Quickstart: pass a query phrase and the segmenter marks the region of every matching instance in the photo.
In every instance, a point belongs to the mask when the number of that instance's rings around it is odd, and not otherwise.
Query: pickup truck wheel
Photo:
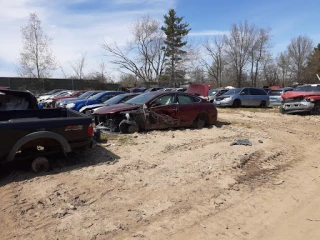
[[[285,114],[285,111],[283,107],[281,106],[283,105],[280,105],[280,109],[279,110],[281,114]]]
[[[35,159],[34,159],[31,166],[33,171],[36,173],[45,172],[49,170],[50,166],[49,160],[47,158],[43,157],[39,157]]]

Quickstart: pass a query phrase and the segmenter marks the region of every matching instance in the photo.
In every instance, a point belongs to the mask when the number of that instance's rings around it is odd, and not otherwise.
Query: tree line
[[[20,76],[26,77],[49,78],[54,70],[60,69],[64,78],[87,79],[95,79],[107,82],[113,81],[107,71],[107,63],[117,69],[120,73],[120,83],[124,86],[133,87],[157,85],[161,86],[176,87],[192,82],[209,83],[215,87],[221,87],[229,85],[238,87],[247,86],[259,87],[276,85],[285,86],[290,86],[296,83],[314,83],[318,81],[316,74],[320,74],[320,43],[316,48],[311,38],[301,35],[292,39],[284,51],[275,56],[273,52],[271,28],[260,28],[254,24],[246,21],[233,24],[227,34],[208,37],[204,43],[190,43],[188,35],[191,30],[188,23],[184,21],[184,17],[179,17],[174,9],[170,9],[161,22],[147,15],[139,17],[130,27],[131,41],[123,47],[119,47],[117,43],[103,43],[101,47],[109,62],[102,61],[94,72],[86,74],[84,70],[86,65],[86,53],[81,53],[80,57],[70,65],[74,73],[71,77],[66,74],[64,67],[58,64],[51,49],[52,39],[45,34],[41,26],[41,21],[35,13],[30,14],[28,23],[21,28],[23,47],[21,51],[17,71]]]

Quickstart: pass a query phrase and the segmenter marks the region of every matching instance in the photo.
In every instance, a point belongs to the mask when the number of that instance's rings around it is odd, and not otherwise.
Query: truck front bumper
[[[285,113],[292,113],[307,112],[311,112],[314,107],[315,104],[311,102],[308,102],[304,100],[303,101],[291,102],[285,102],[281,104],[281,106],[283,109]]]

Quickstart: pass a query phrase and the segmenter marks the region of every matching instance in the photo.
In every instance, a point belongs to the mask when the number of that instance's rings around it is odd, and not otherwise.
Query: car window
[[[282,94],[282,90],[270,90],[268,93],[268,95],[273,96],[280,96]]]
[[[251,95],[267,95],[267,94],[263,89],[251,88],[250,91]]]
[[[235,89],[231,89],[226,92],[225,95],[231,95],[238,94],[241,90],[241,88],[237,88]]]
[[[171,94],[167,95],[163,95],[157,98],[153,101],[152,105],[158,106],[169,105],[175,103],[175,96],[174,94]]]
[[[306,86],[300,86],[294,89],[293,91],[304,92],[320,92],[320,85],[308,85]]]
[[[249,95],[249,90],[250,89],[246,88],[242,90],[240,94],[241,95]]]
[[[179,95],[177,96],[179,104],[189,104],[198,102],[202,101],[198,98],[193,97],[191,96],[183,95]]]
[[[116,94],[108,94],[106,95],[102,97],[101,97],[100,101],[103,102],[104,102],[109,99],[114,98],[112,97],[116,96]]]

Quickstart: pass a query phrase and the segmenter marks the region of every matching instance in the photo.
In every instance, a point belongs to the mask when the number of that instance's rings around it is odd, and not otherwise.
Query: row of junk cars
[[[88,115],[92,115],[103,110],[100,109],[109,109],[111,105],[126,104],[132,105],[137,103],[144,104],[146,100],[150,98],[154,101],[153,97],[158,96],[160,99],[157,107],[163,106],[174,105],[179,106],[189,104],[193,105],[201,100],[205,100],[211,103],[216,107],[264,107],[280,106],[280,113],[307,113],[320,114],[320,84],[315,84],[299,85],[296,87],[287,87],[283,88],[275,86],[270,88],[255,88],[251,87],[237,88],[230,87],[215,89],[210,89],[210,85],[206,84],[192,84],[187,88],[166,88],[156,87],[147,89],[143,88],[123,89],[119,91],[87,90],[78,90],[80,91],[57,89],[38,96],[39,108],[68,108]],[[173,99],[164,103],[162,99],[166,96]],[[181,99],[183,95],[184,100]]]
[[[131,133],[143,130],[162,129],[176,127],[193,127],[201,128],[206,125],[213,124],[217,119],[217,111],[216,107],[258,107],[265,108],[274,106],[278,106],[281,113],[303,113],[320,114],[320,84],[299,85],[295,88],[291,87],[281,88],[276,86],[269,88],[257,88],[249,87],[237,88],[229,87],[217,89],[210,89],[210,85],[206,84],[192,84],[185,88],[166,88],[156,87],[147,89],[143,88],[123,89],[119,91],[89,90],[76,91],[57,89],[37,97],[40,108],[62,108],[71,109],[90,116],[94,119],[96,128],[104,131],[113,132]]]
[[[178,128],[180,127],[187,128],[191,127],[200,129],[206,126],[215,124],[218,116],[217,107],[259,107],[266,108],[272,106],[280,106],[280,113],[303,113],[320,114],[320,84],[301,85],[294,88],[272,88],[268,89],[247,87],[241,88],[228,87],[221,89],[211,89],[209,84],[191,84],[186,89],[181,88],[122,89],[118,91],[90,90],[82,90],[78,91],[58,89],[37,96],[27,91],[14,91],[0,86],[0,164],[32,160],[31,167],[36,172],[47,171],[50,166],[51,156],[62,153],[65,155],[74,150],[89,147],[99,140],[101,133],[131,133],[149,130]]]

